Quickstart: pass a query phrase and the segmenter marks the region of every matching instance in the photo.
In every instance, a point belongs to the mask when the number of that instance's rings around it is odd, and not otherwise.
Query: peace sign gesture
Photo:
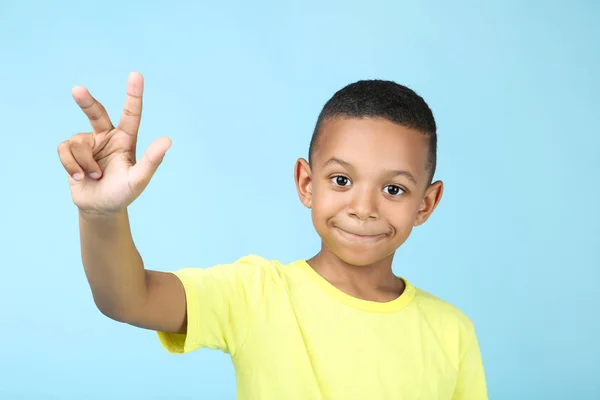
[[[142,114],[143,76],[138,73],[130,73],[128,80],[125,105],[118,125],[114,127],[105,109],[89,92],[86,88],[80,86],[73,88],[72,93],[74,99],[89,119],[93,131],[88,133],[80,133],[61,143],[58,147],[59,158],[69,175],[69,182],[73,201],[81,211],[101,214],[114,213],[125,210],[144,190],[160,164],[171,143],[170,139],[164,137],[158,139],[151,144],[140,160],[136,161],[137,136]]]

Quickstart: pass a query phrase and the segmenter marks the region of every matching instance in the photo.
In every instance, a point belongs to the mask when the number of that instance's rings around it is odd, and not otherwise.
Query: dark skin
[[[377,302],[391,301],[402,294],[406,284],[392,273],[392,262],[396,251],[408,238],[414,227],[425,223],[440,202],[444,185],[440,180],[430,184],[430,172],[427,166],[428,156],[428,138],[422,133],[383,119],[371,119],[336,118],[325,121],[310,164],[303,158],[298,159],[295,168],[295,181],[300,200],[311,211],[313,224],[322,241],[321,251],[307,261],[313,269],[340,290],[354,297]]]

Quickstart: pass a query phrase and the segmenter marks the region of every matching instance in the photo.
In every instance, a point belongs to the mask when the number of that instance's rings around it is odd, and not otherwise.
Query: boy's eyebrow
[[[345,168],[350,170],[354,170],[354,167],[349,163],[341,159],[333,157],[326,161],[323,165],[323,169],[333,164],[338,164]],[[416,180],[412,174],[408,171],[402,170],[390,170],[389,173],[393,176],[403,176],[410,180],[416,185],[417,184]]]

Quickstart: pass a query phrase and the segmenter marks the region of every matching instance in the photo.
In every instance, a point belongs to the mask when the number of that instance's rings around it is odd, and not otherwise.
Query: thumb
[[[172,143],[170,139],[166,137],[161,137],[150,144],[150,145],[146,151],[138,161],[130,168],[129,175],[130,184],[134,191],[141,193],[146,187],[161,163],[167,151],[170,147]]]

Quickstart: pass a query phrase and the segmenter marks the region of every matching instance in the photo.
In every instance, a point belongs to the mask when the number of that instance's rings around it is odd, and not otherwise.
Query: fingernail
[[[73,174],[73,176],[72,176],[74,180],[79,181],[82,179],[82,174],[78,172],[78,173]]]
[[[100,177],[100,174],[97,172],[93,172],[88,175],[93,179],[96,179]]]

